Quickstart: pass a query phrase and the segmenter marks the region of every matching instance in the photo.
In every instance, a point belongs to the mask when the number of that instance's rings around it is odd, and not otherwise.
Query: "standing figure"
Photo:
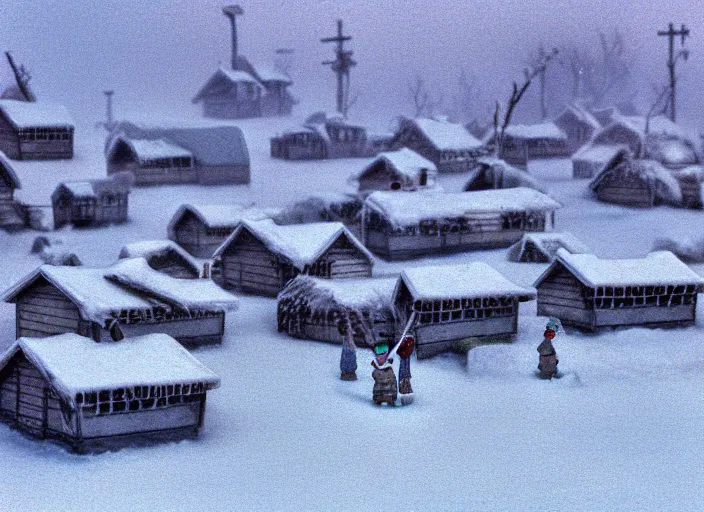
[[[384,401],[390,406],[394,406],[397,398],[397,383],[395,374],[392,365],[393,361],[389,356],[389,343],[386,341],[379,341],[374,346],[375,359],[371,363],[374,368],[372,375],[375,382],[373,389],[373,400],[376,405],[381,405]]]
[[[558,376],[557,365],[559,361],[551,340],[556,336],[558,325],[552,318],[548,323],[545,330],[543,342],[538,346],[537,350],[539,353],[539,363],[538,368],[540,377],[544,379],[551,379]]]
[[[399,390],[401,405],[410,405],[413,401],[413,390],[411,386],[411,381],[410,358],[414,348],[415,340],[413,336],[407,335],[402,340],[397,351],[398,355],[400,356],[399,375]]]
[[[354,331],[351,324],[350,315],[346,313],[342,317],[338,327],[343,338],[340,365],[341,374],[340,379],[344,381],[357,381],[356,368],[357,370],[356,345],[354,341]]]

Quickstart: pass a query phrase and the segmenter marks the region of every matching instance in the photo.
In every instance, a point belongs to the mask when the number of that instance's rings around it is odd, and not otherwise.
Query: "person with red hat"
[[[557,368],[558,361],[556,352],[552,344],[552,339],[554,339],[556,335],[558,327],[557,323],[551,319],[548,323],[544,332],[544,341],[538,346],[537,350],[539,354],[538,376],[544,379],[551,379],[557,376],[558,373]]]

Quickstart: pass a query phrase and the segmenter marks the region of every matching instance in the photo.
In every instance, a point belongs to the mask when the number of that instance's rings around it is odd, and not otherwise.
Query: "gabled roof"
[[[371,171],[378,162],[382,160],[386,161],[388,165],[401,175],[414,179],[424,169],[432,173],[437,173],[437,168],[434,163],[408,148],[404,147],[396,151],[384,152],[379,153],[364,169],[356,178],[361,179],[367,172]]]
[[[617,287],[630,286],[687,285],[695,285],[698,292],[704,292],[704,279],[692,270],[669,251],[660,251],[652,252],[644,258],[634,259],[601,259],[593,254],[572,254],[564,249],[559,249],[555,260],[534,283],[535,288],[539,286],[549,275],[556,265],[562,265],[580,281],[586,286],[593,288],[602,286]]]
[[[341,237],[345,237],[363,254],[373,263],[374,258],[371,254],[347,229],[341,222],[319,222],[306,224],[278,225],[269,219],[255,222],[245,219],[215,252],[214,257],[218,258],[238,236],[242,229],[246,229],[272,252],[282,255],[295,266],[300,269],[315,262],[333,243]]]
[[[488,264],[481,262],[473,262],[465,264],[437,265],[410,268],[402,271],[394,295],[398,293],[400,282],[404,283],[414,300],[425,300],[505,296],[515,296],[521,301],[534,300],[536,295],[535,290],[519,286],[509,280]]]
[[[262,82],[282,82],[290,86],[293,82],[289,76],[272,68],[272,67],[257,63],[251,65],[257,78]]]
[[[206,82],[198,92],[191,102],[196,103],[202,99],[208,92],[212,88],[219,82],[223,81],[232,85],[239,83],[246,83],[251,84],[259,88],[263,88],[262,84],[253,76],[249,73],[245,71],[235,70],[220,67]]]
[[[515,124],[507,126],[505,130],[504,135],[508,136],[515,139],[532,140],[542,140],[546,139],[563,140],[567,140],[567,135],[552,122],[545,122],[543,123],[528,125]]]
[[[130,121],[120,121],[115,127],[109,137],[106,146],[106,155],[114,146],[113,140],[119,137],[124,137],[134,140],[159,140],[190,152],[198,164],[202,166],[216,166],[239,165],[249,166],[250,161],[247,145],[242,130],[236,126],[229,124],[220,124],[211,122],[175,121],[162,124],[158,123],[146,123]]]
[[[18,296],[36,281],[43,278],[64,293],[79,309],[84,318],[102,324],[115,313],[125,310],[150,310],[156,306],[168,308],[173,307],[187,310],[193,308],[234,310],[238,307],[238,299],[220,288],[211,281],[204,279],[195,280],[173,278],[151,268],[142,257],[128,260],[121,260],[107,268],[72,267],[43,265],[22,279],[5,292],[3,298],[4,302],[15,302]]]
[[[470,171],[469,178],[465,183],[464,190],[469,191],[472,186],[477,180],[484,179],[486,174],[490,171],[497,175],[491,179],[495,179],[499,189],[504,189],[520,187],[531,188],[544,193],[547,191],[532,175],[527,172],[509,164],[502,159],[490,156],[477,158],[476,163]]]
[[[563,112],[556,118],[555,123],[558,125],[567,120],[567,118],[571,116],[577,120],[589,126],[595,130],[600,130],[601,125],[594,115],[585,108],[579,105],[573,104],[567,106]]]
[[[104,179],[102,180],[68,181],[59,184],[52,195],[52,199],[64,191],[76,198],[97,198],[102,194],[106,193],[121,194],[128,194],[130,190],[129,185],[113,179]]]
[[[186,214],[192,214],[202,222],[206,227],[213,228],[235,228],[243,219],[256,220],[262,220],[270,217],[268,214],[252,205],[236,204],[214,205],[192,204],[182,204],[174,214],[167,228],[169,237],[173,239],[175,236],[175,228],[181,220]]]
[[[51,384],[57,393],[74,406],[76,394],[95,391],[143,386],[179,384],[204,383],[208,389],[218,388],[221,379],[201,363],[168,334],[151,334],[115,342],[96,343],[91,339],[72,333],[42,338],[20,338],[0,357],[0,369],[4,368],[14,355],[21,352]]]
[[[4,152],[0,151],[0,172],[2,175],[2,179],[12,188],[17,189],[22,188],[18,177],[11,163],[7,157]]]
[[[17,129],[37,127],[64,127],[73,128],[74,124],[66,108],[62,105],[45,102],[31,102],[6,99],[7,100],[0,100],[0,110],[11,124]]]
[[[427,139],[437,150],[447,150],[462,151],[479,149],[484,144],[480,141],[470,134],[464,126],[460,124],[425,118],[418,118],[409,120]]]
[[[613,144],[615,145],[599,144],[595,144],[587,143],[572,155],[571,159],[574,161],[589,161],[605,165],[617,155],[620,151],[624,150],[628,151],[628,147],[625,145]]]
[[[539,233],[526,233],[522,236],[521,240],[508,248],[506,256],[507,260],[518,262],[525,249],[526,244],[530,242],[549,259],[554,258],[558,250],[563,248],[573,254],[578,253],[589,253],[590,249],[571,233],[567,232],[557,232]]]
[[[288,284],[278,295],[279,300],[288,297],[303,297],[313,307],[329,309],[336,307],[355,309],[367,307],[372,308],[391,308],[394,290],[398,279],[393,277],[383,278],[337,279],[332,280],[303,275],[299,275]]]
[[[153,257],[163,257],[167,256],[171,253],[178,255],[185,263],[196,275],[200,275],[201,268],[198,262],[189,254],[177,244],[170,240],[154,240],[152,241],[143,241],[131,243],[123,246],[121,249],[118,257],[121,259],[134,258],[143,258],[148,261]]]
[[[545,194],[529,188],[518,187],[507,189],[498,189],[456,193],[447,193],[432,191],[405,192],[401,191],[389,192],[376,191],[367,197],[365,206],[382,213],[392,224],[402,226],[418,224],[422,219],[430,219],[459,217],[472,212],[495,212],[548,211],[559,209],[562,205]]]
[[[119,142],[122,142],[130,148],[141,163],[151,160],[162,158],[191,157],[193,156],[190,151],[175,144],[170,143],[161,139],[135,139],[122,135],[114,138],[111,142],[108,154],[112,153]]]

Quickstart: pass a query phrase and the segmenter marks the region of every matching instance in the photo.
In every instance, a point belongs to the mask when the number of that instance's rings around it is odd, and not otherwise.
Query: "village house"
[[[578,179],[592,178],[601,173],[617,154],[623,150],[628,150],[628,146],[623,144],[605,145],[593,145],[589,142],[572,155],[573,178]]]
[[[26,215],[23,207],[14,197],[15,190],[21,188],[19,179],[12,165],[6,155],[0,151],[0,227],[6,230],[12,231],[23,228],[26,224]]]
[[[255,222],[244,220],[214,254],[214,258],[219,261],[224,287],[257,294],[276,296],[290,280],[300,274],[333,279],[371,276],[373,257],[367,250],[340,222],[330,222],[279,226],[269,219]]]
[[[507,252],[506,259],[513,262],[546,263],[552,262],[556,255],[558,250],[562,248],[573,254],[590,253],[589,248],[576,237],[568,232],[553,232],[549,233],[528,233],[524,234],[520,241],[510,247]]]
[[[600,328],[627,325],[683,325],[695,323],[697,294],[704,291],[704,279],[688,267],[669,251],[652,252],[647,257],[638,259],[600,259],[592,254],[572,254],[560,248],[554,261],[537,280],[534,285],[537,290],[537,315],[558,317],[564,323],[591,330]]]
[[[174,440],[196,437],[204,422],[206,392],[219,386],[220,378],[199,362],[172,338],[164,334],[152,334],[115,343],[96,343],[89,338],[73,334],[63,334],[44,338],[20,338],[0,357],[0,418],[32,437],[57,440],[79,453],[97,452],[162,440]]]
[[[366,198],[362,212],[362,239],[365,246],[373,252],[387,259],[403,259],[443,253],[506,247],[518,241],[525,232],[552,231],[554,224],[554,212],[562,205],[546,195],[533,189],[519,188],[456,193],[422,192],[375,192]]]
[[[149,266],[153,269],[175,278],[186,279],[195,279],[201,277],[201,267],[198,262],[177,244],[169,240],[156,240],[152,241],[143,241],[131,243],[122,247],[119,254],[119,259],[140,258],[144,258]]]
[[[568,157],[571,153],[568,144],[568,136],[552,122],[530,125],[510,125],[506,127],[503,136],[503,142],[499,157],[511,164],[526,167],[529,160],[538,159]],[[487,141],[490,144],[493,140],[493,133]]]
[[[419,359],[430,357],[439,353],[454,350],[465,350],[478,341],[505,341],[517,332],[519,302],[535,300],[535,291],[512,283],[492,267],[482,262],[472,262],[467,264],[427,266],[405,269],[401,274],[393,294],[393,303],[397,320],[397,333],[399,337],[408,325],[416,339],[416,354]]]
[[[287,284],[285,288],[279,293],[277,303],[277,318],[278,330],[298,338],[318,340],[341,344],[347,334],[340,331],[340,325],[347,325],[347,318],[352,327],[354,344],[359,347],[373,347],[375,340],[385,339],[393,342],[395,330],[394,317],[392,305],[392,294],[396,284],[397,278],[325,279],[303,275],[299,275]]]
[[[215,251],[244,219],[255,220],[262,220],[270,217],[267,213],[251,205],[236,204],[218,205],[183,204],[178,209],[173,216],[167,228],[168,238],[178,244],[190,254],[200,258],[211,258]]]
[[[340,114],[329,114],[322,112],[318,112],[307,119],[302,127],[286,131],[282,134],[272,138],[270,142],[272,158],[276,158],[288,160],[310,160],[336,158],[370,157],[374,155],[368,140],[367,131],[364,126],[351,122]]]
[[[226,312],[238,309],[238,299],[207,279],[176,279],[151,268],[143,258],[122,259],[108,268],[71,267],[43,265],[19,281],[5,293],[3,301],[16,304],[16,337],[43,337],[64,333],[74,333],[100,341],[137,336],[161,331],[188,345],[222,343]]]
[[[242,7],[235,5],[223,7],[223,12],[232,22],[232,43],[231,68],[220,67],[208,80],[191,101],[195,104],[201,103],[204,117],[226,119],[236,119],[269,116],[282,116],[289,115],[295,102],[288,89],[293,83],[288,75],[266,66],[254,65],[244,56],[238,53],[238,47],[235,16],[243,14]]]
[[[484,145],[467,131],[465,127],[459,124],[439,120],[423,118],[410,119],[406,118],[400,122],[399,128],[391,143],[392,150],[406,147],[421,155],[434,163],[439,173],[462,172],[469,170],[477,157],[487,154]]]
[[[567,152],[572,155],[580,148],[586,144],[596,132],[600,130],[602,126],[596,118],[585,108],[579,105],[573,104],[566,107],[564,111],[554,120],[554,124],[567,136]]]
[[[31,102],[5,99],[0,101],[0,151],[4,152],[9,158],[17,160],[50,159],[71,159],[73,155],[74,124],[67,110],[61,105],[43,102]]]
[[[437,168],[434,163],[408,148],[403,148],[390,152],[382,152],[354,178],[358,183],[358,193],[362,198],[374,191],[380,190],[387,191],[412,191],[437,188]]]
[[[544,193],[547,191],[538,183],[538,181],[526,171],[513,166],[502,160],[495,157],[485,156],[477,159],[469,174],[469,178],[465,184],[463,191],[473,191],[493,189],[498,189],[522,187],[531,188]]]
[[[51,196],[55,229],[67,224],[78,226],[94,226],[111,223],[121,223],[126,221],[128,217],[128,198],[130,191],[130,185],[118,179],[105,179],[101,180],[73,181],[60,183]]]
[[[631,157],[627,150],[622,150],[609,162],[601,173],[593,179],[589,186],[596,194],[597,198],[601,201],[637,207],[650,207],[662,204],[677,206],[682,205],[682,190],[680,184],[675,176],[658,162],[653,160],[639,160]]]
[[[193,124],[179,126],[155,125],[127,121],[123,121],[116,124],[107,140],[105,149],[108,175],[128,170],[135,175],[135,185],[154,185],[195,183],[203,185],[246,184],[250,182],[250,161],[247,145],[241,129],[233,125]]]

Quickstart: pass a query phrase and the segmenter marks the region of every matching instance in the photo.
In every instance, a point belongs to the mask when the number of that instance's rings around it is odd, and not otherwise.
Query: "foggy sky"
[[[240,0],[246,14],[237,20],[241,53],[256,62],[273,61],[275,48],[293,47],[293,93],[301,100],[297,111],[334,110],[334,75],[320,63],[332,57],[332,46],[320,44],[319,38],[334,35],[336,18],[343,18],[358,65],[352,72],[352,93],[360,96],[352,114],[359,118],[376,118],[382,123],[399,113],[411,113],[407,87],[415,74],[423,74],[434,90],[443,91],[447,104],[461,69],[478,77],[485,111],[497,99],[506,99],[512,79],[520,79],[529,53],[542,43],[548,48],[573,43],[597,49],[597,32],[620,27],[637,55],[634,72],[639,78],[638,102],[646,106],[652,97],[651,84],[665,84],[667,40],[655,35],[670,22],[687,24],[693,36],[686,42],[691,53],[689,61],[680,65],[679,112],[682,120],[693,126],[704,126],[700,120],[704,100],[704,4],[701,0],[567,1],[543,0],[466,1],[432,0],[300,0],[294,1]],[[121,0],[106,2],[91,0],[0,0],[0,50],[9,49],[32,73],[34,90],[40,98],[62,102],[78,117],[92,122],[104,118],[103,88],[115,88],[116,117],[143,110],[173,114],[197,112],[189,101],[221,62],[227,66],[230,56],[230,34],[228,20],[220,13],[225,1],[205,0]],[[536,116],[535,87],[530,90],[520,118],[528,120]]]

